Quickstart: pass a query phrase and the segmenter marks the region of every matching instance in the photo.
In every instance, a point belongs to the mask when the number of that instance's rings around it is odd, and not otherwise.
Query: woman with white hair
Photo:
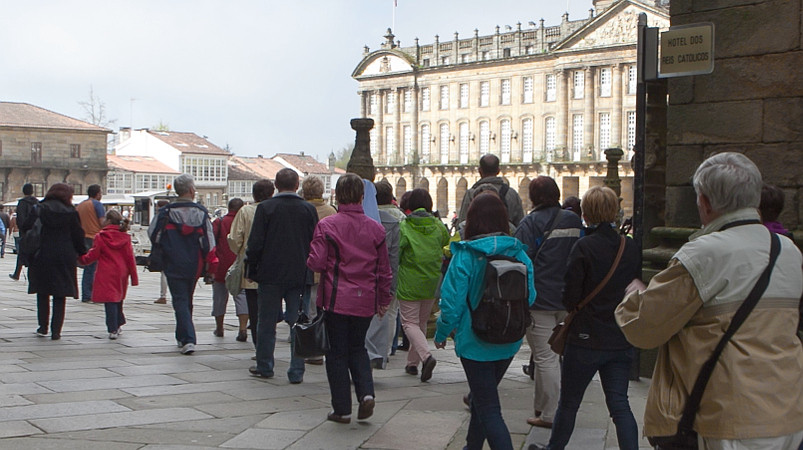
[[[762,182],[760,171],[746,156],[736,153],[721,153],[708,158],[699,167],[693,177],[699,215],[703,226],[671,259],[666,269],[653,277],[648,287],[634,281],[628,288],[629,293],[616,309],[616,319],[627,339],[639,348],[660,347],[645,410],[644,433],[652,439],[675,435],[685,405],[702,366],[724,334],[736,312],[769,264],[771,241],[777,236],[780,242],[780,250],[766,289],[744,322],[726,344],[705,388],[693,425],[705,449],[797,449],[803,439],[803,347],[797,335],[800,299],[803,292],[803,257],[791,239],[770,233],[761,223],[758,211]]]

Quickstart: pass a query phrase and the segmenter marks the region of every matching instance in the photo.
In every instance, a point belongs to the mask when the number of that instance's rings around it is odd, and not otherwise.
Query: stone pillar
[[[367,117],[368,115],[369,107],[368,103],[370,100],[370,96],[367,91],[363,91],[359,93],[361,98],[360,105],[360,117]]]
[[[604,154],[607,161],[607,172],[604,181],[604,185],[612,189],[619,196],[621,196],[621,179],[618,172],[618,164],[624,153],[621,148],[609,148],[604,150]]]
[[[403,92],[397,88],[392,90],[389,94],[395,96],[395,109],[394,113],[395,115],[394,134],[395,132],[394,143],[396,148],[393,151],[391,158],[394,164],[403,164],[405,155],[403,155],[403,142],[400,136],[403,136],[401,124],[401,120],[402,104],[404,100],[401,94]]]
[[[377,157],[381,165],[387,161],[387,152],[384,126],[385,104],[385,91],[381,90],[376,90],[377,100],[376,125],[376,131],[377,141],[376,145],[377,151]]]
[[[623,107],[622,92],[622,73],[620,64],[615,64],[611,67],[612,87],[612,97],[613,105],[611,113],[611,145],[616,146],[623,147],[626,141],[622,134]]]
[[[350,121],[351,126],[356,132],[354,149],[347,165],[347,172],[354,173],[367,180],[373,181],[375,174],[375,167],[370,152],[370,131],[374,125],[373,119],[367,118],[355,118]]]
[[[571,129],[569,125],[568,103],[570,94],[568,87],[567,77],[569,73],[567,70],[560,70],[555,74],[558,80],[557,99],[559,106],[556,121],[556,144],[555,142],[556,151],[555,160],[565,160],[566,156],[566,152],[569,147],[568,144],[570,141],[567,131]]]
[[[594,105],[595,101],[595,81],[594,77],[595,67],[589,67],[584,70],[584,107],[583,114],[584,136],[584,149],[580,159],[584,160],[588,159],[593,160],[599,160],[602,156],[601,152],[605,149],[600,149],[596,148],[594,137],[594,133],[596,121]],[[585,149],[591,149],[591,156]]]

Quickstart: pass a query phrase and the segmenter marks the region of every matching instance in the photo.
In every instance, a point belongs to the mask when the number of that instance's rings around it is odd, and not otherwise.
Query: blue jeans
[[[123,311],[123,303],[122,302],[112,302],[104,303],[107,331],[110,333],[117,332],[121,326],[125,324],[126,320]]]
[[[92,292],[97,262],[92,262],[94,263],[84,266],[82,277],[82,293],[81,297],[82,301],[89,301],[92,297]],[[93,238],[84,238],[87,250],[91,248],[93,244]]]
[[[298,316],[299,305],[302,300],[304,285],[294,286],[285,286],[260,283],[258,287],[258,311],[256,351],[257,370],[263,375],[270,376],[274,375],[274,353],[276,341],[276,325],[278,318],[282,317],[282,298],[286,304],[285,321],[290,325],[294,324]],[[287,373],[290,382],[298,382],[302,381],[305,368],[304,358],[295,357],[293,350],[294,333],[291,328],[290,334],[291,340],[290,350],[291,354],[290,366]]]
[[[365,339],[372,317],[360,317],[327,312],[325,314],[325,323],[330,345],[330,349],[326,354],[325,362],[334,413],[340,415],[351,415],[351,380],[354,384],[357,399],[361,400],[367,395],[374,396],[374,387],[368,354],[365,345]]]
[[[615,426],[620,449],[633,450],[638,449],[639,443],[637,425],[630,408],[627,395],[629,370],[633,359],[633,349],[617,350],[596,350],[567,344],[565,349],[562,370],[560,399],[549,442],[548,449],[563,449],[569,441],[575,425],[576,416],[586,389],[595,373],[599,373],[607,407]]]
[[[481,450],[486,439],[490,447],[495,450],[512,450],[513,448],[509,431],[502,416],[500,401],[497,388],[512,360],[512,358],[494,361],[478,361],[460,358],[466,375],[470,390],[470,404],[471,416],[466,441],[466,450]]]
[[[167,281],[172,299],[172,304],[176,320],[176,325],[175,336],[177,341],[183,345],[189,343],[196,344],[196,336],[194,326],[192,321],[193,297],[197,279],[172,278],[168,276]]]

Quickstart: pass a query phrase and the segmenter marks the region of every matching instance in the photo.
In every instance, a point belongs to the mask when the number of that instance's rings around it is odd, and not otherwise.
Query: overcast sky
[[[0,101],[25,102],[80,119],[86,118],[78,102],[87,100],[90,86],[105,105],[115,131],[121,126],[153,127],[162,122],[175,131],[188,131],[207,136],[215,144],[246,156],[303,151],[324,160],[330,151],[336,151],[355,140],[348,120],[359,115],[358,83],[349,76],[361,59],[364,44],[377,50],[393,20],[393,0],[209,0],[68,1],[0,0]],[[397,0],[394,32],[403,46],[412,45],[416,36],[422,45],[432,43],[435,33],[450,41],[457,30],[462,38],[471,37],[476,27],[482,36],[492,34],[495,26],[524,24],[544,18],[547,26],[560,24],[561,16],[568,9],[571,21],[587,16],[592,0]]]

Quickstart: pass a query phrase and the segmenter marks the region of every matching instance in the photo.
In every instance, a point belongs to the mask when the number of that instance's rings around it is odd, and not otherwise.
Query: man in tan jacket
[[[665,270],[655,276],[646,288],[639,280],[632,283],[625,298],[616,311],[616,319],[628,340],[639,348],[658,348],[658,358],[648,396],[644,421],[644,433],[648,436],[674,436],[684,407],[702,365],[712,353],[735,313],[769,263],[770,232],[762,225],[757,211],[762,183],[760,171],[747,157],[736,153],[722,153],[710,157],[699,166],[693,180],[702,227],[675,255]],[[694,423],[702,449],[777,449],[797,450],[803,438],[803,348],[796,334],[803,283],[803,257],[792,241],[781,235],[781,250],[768,286],[755,308],[725,347],[704,392]]]

